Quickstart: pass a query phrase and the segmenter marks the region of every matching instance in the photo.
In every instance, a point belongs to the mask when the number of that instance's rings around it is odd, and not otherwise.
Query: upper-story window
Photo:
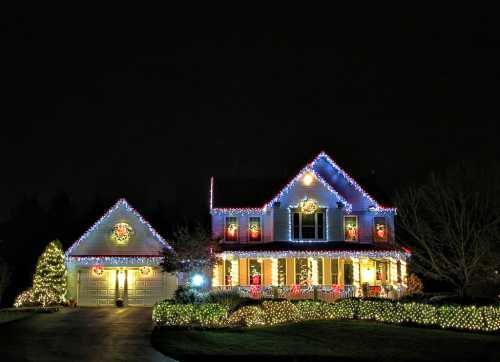
[[[325,226],[325,222],[324,213],[321,209],[315,213],[309,214],[297,211],[292,213],[292,234],[293,240],[324,240],[325,238],[324,232]]]
[[[225,222],[224,237],[225,241],[238,241],[239,237],[239,227],[238,218],[236,217],[227,217],[225,218]]]
[[[387,241],[387,230],[386,221],[385,217],[374,217],[374,241]]]
[[[359,236],[358,227],[358,220],[357,216],[344,216],[344,237],[346,241],[357,241]]]
[[[260,241],[262,240],[262,236],[261,219],[260,217],[249,217],[248,222],[248,240],[251,241]]]

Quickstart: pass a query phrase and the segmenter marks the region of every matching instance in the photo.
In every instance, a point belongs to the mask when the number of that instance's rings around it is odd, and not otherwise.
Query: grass
[[[438,361],[443,360],[464,361],[498,361],[500,354],[500,336],[390,325],[364,321],[311,321],[295,324],[251,329],[199,330],[175,330],[164,328],[157,328],[153,331],[152,340],[153,346],[165,355],[182,361],[197,358],[205,360],[217,360],[222,357],[232,360],[281,360],[285,361],[326,360],[371,361]]]
[[[30,312],[26,312],[6,311],[0,311],[0,324],[28,317],[32,315],[34,313]]]
[[[59,307],[49,307],[45,308],[39,307],[27,307],[25,308],[10,308],[0,309],[0,324],[28,317],[38,313],[51,313],[59,311]]]

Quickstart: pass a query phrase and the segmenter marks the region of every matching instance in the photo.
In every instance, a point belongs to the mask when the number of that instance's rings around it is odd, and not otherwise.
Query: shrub
[[[30,289],[24,291],[17,296],[14,303],[14,307],[18,308],[19,307],[35,306],[36,304],[33,295],[31,287]]]
[[[177,289],[174,294],[174,302],[180,304],[196,304],[204,302],[204,295],[197,290],[184,285],[180,285]]]
[[[235,326],[252,327],[257,326],[261,326],[265,325],[265,314],[261,307],[257,306],[244,306],[239,309],[230,315],[229,320],[229,324]]]
[[[191,325],[194,320],[195,314],[195,306],[191,304],[173,304],[169,302],[162,302],[156,304],[153,309],[152,318],[155,323],[159,325],[171,326],[175,326],[179,327]]]
[[[300,319],[305,320],[316,320],[325,319],[327,314],[324,306],[328,305],[325,303],[314,301],[300,301],[295,304],[299,312]]]
[[[231,312],[237,309],[243,303],[246,298],[241,297],[238,291],[234,289],[226,290],[213,291],[209,293],[206,299],[206,302],[211,303],[216,303],[225,307],[227,311]]]
[[[219,304],[208,303],[206,304],[201,304],[196,306],[194,310],[194,322],[199,323],[202,327],[207,328],[216,328],[223,327],[227,325],[227,318],[228,312],[225,307]]]
[[[423,293],[424,286],[422,281],[421,280],[415,273],[411,273],[408,278],[408,283],[406,291],[407,294],[412,295],[422,295]]]
[[[301,319],[299,310],[294,304],[289,301],[283,301],[279,302],[273,301],[264,301],[262,304],[262,309],[265,315],[265,321],[267,325],[273,325],[285,323],[290,322],[295,322]]]

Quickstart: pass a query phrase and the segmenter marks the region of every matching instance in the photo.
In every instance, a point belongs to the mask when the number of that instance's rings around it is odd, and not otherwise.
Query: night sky
[[[461,160],[494,160],[498,158],[497,131],[500,51],[498,27],[494,19],[480,17],[456,24],[408,17],[344,27],[332,22],[321,29],[299,25],[266,30],[227,28],[220,30],[198,24],[172,24],[170,18],[162,21],[151,18],[53,18],[3,15],[0,31],[2,48],[1,69],[2,82],[0,147],[2,166],[0,181],[0,218],[7,218],[18,203],[27,197],[36,197],[45,205],[57,193],[66,192],[74,204],[83,208],[99,196],[107,202],[124,196],[147,215],[161,199],[175,219],[207,216],[209,176],[264,180],[291,177],[322,149],[363,184],[374,185],[390,198],[396,189],[422,181],[428,173]],[[79,234],[89,225],[82,225]]]

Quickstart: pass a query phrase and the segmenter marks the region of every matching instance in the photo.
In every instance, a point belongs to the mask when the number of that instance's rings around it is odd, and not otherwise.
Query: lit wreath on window
[[[129,241],[132,234],[133,234],[133,230],[131,226],[127,223],[121,222],[122,223],[118,223],[113,226],[112,236],[111,236],[113,240],[115,240],[117,244],[125,244]]]
[[[299,207],[301,212],[305,214],[314,214],[319,208],[319,206],[316,200],[306,198],[300,202]]]
[[[102,266],[98,265],[99,266],[94,266],[92,269],[93,274],[98,277],[101,277],[103,274],[104,270]]]
[[[146,276],[150,275],[152,270],[151,267],[147,266],[142,266],[144,267],[140,267],[139,270],[142,276]]]

